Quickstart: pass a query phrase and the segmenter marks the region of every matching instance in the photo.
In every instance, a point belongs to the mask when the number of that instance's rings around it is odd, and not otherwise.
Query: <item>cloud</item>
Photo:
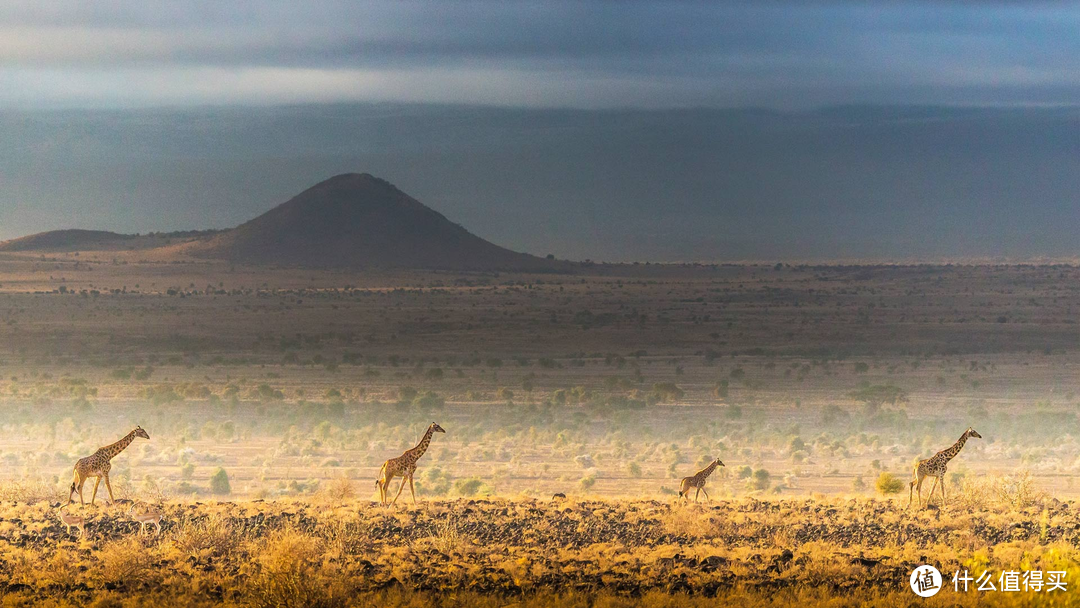
[[[1055,102],[1048,89],[1075,94],[1080,66],[1080,7],[1067,3],[974,2],[823,2],[767,1],[692,2],[582,0],[571,2],[372,2],[146,3],[129,0],[97,3],[33,3],[18,1],[0,4],[0,81],[24,89],[0,94],[4,106],[123,106],[157,104],[414,100],[495,104],[595,106],[718,105],[737,103],[782,107],[801,104],[876,101],[925,101],[927,87],[942,87],[937,102],[972,99],[977,103],[1024,102],[1022,88],[1035,86],[1028,102]]]

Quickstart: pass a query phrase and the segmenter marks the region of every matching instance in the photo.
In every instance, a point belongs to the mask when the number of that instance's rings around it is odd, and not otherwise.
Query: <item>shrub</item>
[[[215,472],[210,479],[210,486],[211,492],[217,495],[227,495],[231,493],[231,489],[229,479],[227,473],[224,468],[219,467]]]
[[[109,543],[102,548],[99,554],[103,566],[102,573],[104,582],[128,585],[145,583],[149,577],[157,573],[157,569],[154,568],[155,558],[138,537],[130,537],[125,539]]]
[[[460,495],[466,497],[474,497],[483,485],[483,483],[480,479],[473,477],[474,478],[462,479],[455,481],[454,486],[455,491]]]
[[[321,608],[329,608],[345,605],[346,594],[339,584],[321,577],[320,564],[322,549],[316,539],[309,535],[293,529],[285,529],[273,533],[259,548],[255,562],[255,574],[247,582],[247,595],[252,606],[261,607],[306,606]]]
[[[416,388],[408,386],[403,386],[398,389],[399,402],[410,403],[418,396],[419,392]]]
[[[884,495],[896,494],[903,490],[904,484],[903,480],[888,472],[882,472],[879,476],[875,484],[877,491]]]
[[[854,480],[852,485],[852,489],[857,492],[863,492],[866,488],[866,484],[861,476],[857,476]]]
[[[660,402],[677,400],[683,398],[685,391],[672,382],[658,382],[653,384],[652,389],[652,393]]]
[[[423,409],[435,409],[442,408],[445,404],[445,399],[436,393],[431,391],[425,391],[417,395],[412,401],[413,406]]]
[[[753,488],[759,490],[764,490],[769,487],[771,475],[766,469],[758,469],[753,472],[752,481]]]
[[[228,556],[238,548],[241,538],[228,519],[220,516],[211,516],[200,518],[183,518],[175,525],[170,533],[170,539],[173,546],[183,554],[199,559]]]
[[[323,496],[331,503],[344,503],[355,497],[355,488],[353,482],[347,477],[343,476],[334,479],[329,482],[322,491]]]
[[[42,481],[26,480],[10,480],[0,483],[0,501],[9,502],[15,502],[34,503],[48,501],[58,501],[62,498],[66,498],[66,493],[59,492],[56,487]]]
[[[581,478],[579,483],[582,490],[586,491],[590,489],[595,485],[596,481],[596,477],[595,473],[589,473]]]
[[[729,394],[729,382],[727,379],[723,379],[715,384],[713,388],[713,395],[721,399],[726,399]]]

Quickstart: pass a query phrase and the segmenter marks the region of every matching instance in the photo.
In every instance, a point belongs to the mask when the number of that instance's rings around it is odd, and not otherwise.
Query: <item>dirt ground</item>
[[[0,257],[0,455],[7,484],[1,497],[46,519],[47,505],[67,499],[73,462],[141,424],[149,433],[113,460],[114,497],[167,505],[171,524],[207,509],[233,513],[337,512],[325,496],[347,485],[355,521],[376,517],[374,480],[383,461],[414,445],[432,420],[446,428],[419,462],[416,508],[407,488],[390,516],[412,540],[440,521],[463,521],[459,536],[482,548],[504,543],[522,564],[512,586],[485,570],[432,571],[440,581],[477,581],[470,601],[592,603],[600,594],[665,602],[678,579],[690,586],[686,601],[740,592],[766,606],[772,588],[791,601],[825,601],[849,587],[868,602],[886,591],[865,581],[894,576],[924,554],[950,564],[982,555],[1003,566],[1051,555],[1074,568],[1068,501],[1080,497],[1080,384],[1079,269],[1069,266],[949,266],[863,267],[764,265],[590,266],[573,275],[375,271],[361,273],[141,260],[137,251]],[[970,426],[980,431],[948,467],[945,508],[901,515],[912,463],[952,444]],[[10,547],[31,553],[60,542],[59,529],[6,516],[0,527],[8,575],[18,562]],[[412,569],[348,579],[352,591],[404,605],[432,590],[411,582]],[[504,518],[551,522],[554,536],[596,527],[597,537],[562,557],[538,555],[544,537],[529,537],[518,524],[479,524]],[[726,464],[709,479],[710,506],[671,511],[679,481],[716,457]],[[362,535],[365,555],[410,555],[415,546]],[[600,563],[625,549],[633,582]],[[837,552],[886,561],[871,567],[834,560]],[[701,561],[714,549],[729,562],[706,573]],[[99,600],[97,586],[55,596]],[[786,546],[794,555],[779,569],[768,570]],[[548,596],[564,582],[584,595]],[[92,562],[97,551],[78,543],[70,548]],[[549,502],[554,493],[567,494],[570,511]],[[392,578],[401,585],[381,588],[368,583]],[[813,584],[779,584],[785,576]],[[837,517],[858,523],[831,528]],[[107,508],[98,523],[119,516]]]

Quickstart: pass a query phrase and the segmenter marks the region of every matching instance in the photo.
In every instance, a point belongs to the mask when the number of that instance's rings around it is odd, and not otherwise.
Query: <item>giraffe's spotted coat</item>
[[[688,493],[691,488],[696,488],[695,499],[696,503],[700,493],[704,492],[708,500],[709,496],[704,487],[707,479],[718,466],[726,466],[718,458],[705,468],[701,470],[694,475],[682,479],[679,495],[682,498],[688,499]]]
[[[909,507],[911,506],[913,490],[917,489],[920,503],[922,503],[921,491],[923,480],[927,477],[933,477],[934,481],[926,502],[927,506],[936,488],[940,483],[943,505],[946,499],[945,488],[945,476],[948,464],[962,449],[969,438],[981,438],[980,434],[976,432],[973,428],[969,427],[955,444],[948,448],[939,452],[927,459],[919,460],[913,469],[913,478],[909,485]]]
[[[83,497],[83,486],[88,478],[96,477],[91,503],[92,505],[96,499],[96,493],[101,480],[105,480],[111,503],[114,499],[109,478],[109,473],[111,469],[111,459],[121,452],[133,441],[135,437],[150,438],[144,429],[138,426],[123,438],[112,444],[100,448],[92,455],[78,460],[73,470],[73,482],[70,488],[68,505],[73,502],[73,496],[77,491],[80,497],[80,504],[85,504]]]
[[[382,467],[379,478],[376,482],[380,492],[380,499],[382,504],[386,504],[389,489],[389,485],[396,475],[402,477],[402,482],[398,492],[391,504],[395,504],[402,491],[407,480],[415,504],[415,492],[412,479],[416,469],[416,461],[426,452],[434,432],[446,433],[444,429],[433,421],[416,447],[407,451],[398,457],[387,460]]]

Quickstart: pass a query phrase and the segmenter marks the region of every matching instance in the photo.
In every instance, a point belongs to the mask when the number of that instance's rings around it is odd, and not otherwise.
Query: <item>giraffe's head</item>
[[[135,436],[150,440],[150,438],[147,432],[143,430],[141,426],[137,426],[133,432]]]
[[[431,422],[430,429],[435,432],[445,433],[445,430],[435,422]]]
[[[715,461],[716,466],[721,467],[727,466],[718,458]]]
[[[971,427],[969,427],[966,432],[967,437],[982,438],[982,436]]]

